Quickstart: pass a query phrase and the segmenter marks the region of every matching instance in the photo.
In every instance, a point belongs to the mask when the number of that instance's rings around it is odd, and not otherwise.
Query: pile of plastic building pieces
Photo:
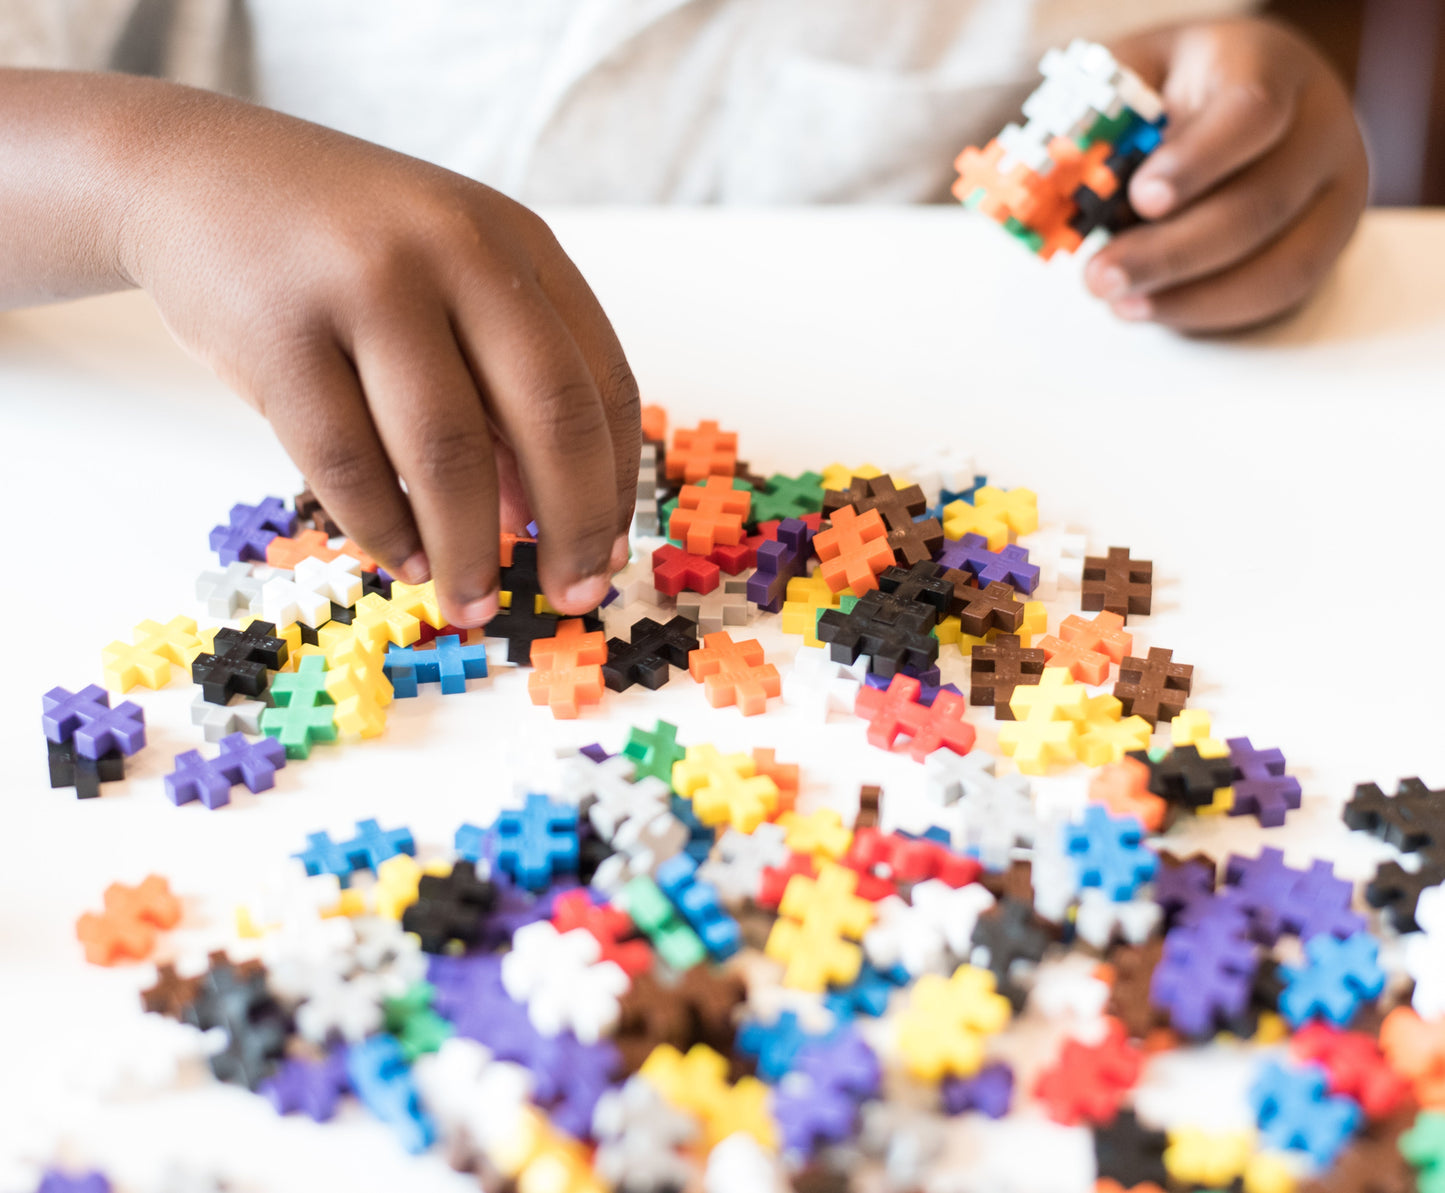
[[[1077,40],[1066,49],[1047,52],[1040,65],[1046,81],[1024,102],[1025,125],[1010,124],[983,149],[968,147],[954,163],[959,174],[952,191],[965,206],[988,215],[1045,260],[1058,251],[1072,252],[1094,231],[1116,232],[1138,221],[1126,197],[1130,179],[1148,154],[1159,145],[1166,120],[1162,99],[1135,74],[1119,65],[1104,46]]]
[[[146,742],[142,708],[109,699],[191,669],[195,723],[218,752],[186,750],[164,783],[171,801],[223,808],[237,783],[259,792],[321,744],[381,734],[393,699],[463,693],[487,674],[488,642],[529,673],[531,699],[568,718],[626,688],[701,683],[711,705],[764,714],[780,696],[817,716],[852,715],[871,746],[915,759],[918,799],[906,809],[874,786],[805,808],[807,762],[681,740],[666,719],[560,758],[489,822],[459,824],[449,845],[364,817],[350,833],[313,832],[262,882],[202,971],[141,967],[142,1010],[204,1036],[212,1074],[317,1122],[369,1111],[411,1152],[437,1147],[485,1188],[529,1193],[1079,1188],[1104,1190],[1445,1190],[1445,795],[1406,779],[1394,794],[1364,784],[1345,807],[1346,824],[1411,856],[1382,866],[1360,893],[1323,861],[1295,869],[1274,848],[1217,862],[1160,849],[1192,817],[1249,817],[1278,826],[1302,798],[1279,750],[1212,737],[1209,714],[1188,706],[1194,671],[1134,637],[1151,606],[1152,566],[1121,547],[1087,556],[1082,536],[1040,527],[1034,492],[994,487],[946,451],[890,477],[869,466],[756,477],[738,460],[736,436],[709,422],[667,434],[665,413],[650,406],[638,509],[640,552],[594,617],[562,619],[539,594],[534,539],[504,542],[504,610],[482,634],[444,625],[432,586],[396,583],[337,531],[312,495],[235,506],[210,538],[221,568],[202,575],[196,593],[223,628],[148,621],[102,652],[105,685],[47,693],[43,713],[54,781],[93,797]],[[110,886],[75,928],[87,960],[102,966],[149,958],[183,912],[165,877]],[[1162,1130],[1146,1096],[1184,1059],[1220,1057],[1241,1075],[1229,1130],[1175,1108]],[[978,1120],[1053,1120],[1093,1146],[988,1167],[956,1127]],[[805,642],[781,674],[746,629],[768,617]],[[108,1189],[104,1176],[53,1171],[42,1190]]]

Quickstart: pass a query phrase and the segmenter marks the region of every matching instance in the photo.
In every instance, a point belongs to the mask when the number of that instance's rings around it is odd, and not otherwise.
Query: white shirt
[[[245,94],[261,103],[429,160],[492,184],[526,203],[921,201],[945,196],[960,148],[986,140],[1017,113],[1043,51],[1079,35],[1105,41],[1150,26],[1248,11],[1250,0],[0,0],[0,64],[129,69]]]

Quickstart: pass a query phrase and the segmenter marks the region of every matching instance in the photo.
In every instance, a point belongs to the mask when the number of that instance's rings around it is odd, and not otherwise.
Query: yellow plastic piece
[[[839,608],[840,598],[848,592],[834,593],[822,577],[816,574],[808,577],[795,577],[788,582],[785,601],[781,611],[781,630],[787,634],[801,634],[807,646],[822,646],[815,631],[820,610]]]
[[[1034,533],[1038,526],[1037,499],[1034,491],[1024,488],[1005,490],[992,486],[984,486],[975,492],[972,504],[959,500],[950,503],[943,508],[943,527],[946,538],[957,540],[969,533],[984,535],[989,551],[1000,551],[1009,544],[1011,531],[1015,536]]]
[[[1277,1153],[1263,1152],[1251,1157],[1244,1171],[1244,1193],[1293,1193],[1299,1179],[1287,1158]]]
[[[824,490],[843,490],[848,488],[853,477],[860,477],[870,479],[883,475],[882,470],[871,464],[864,464],[851,468],[839,462],[835,462],[825,467],[822,473],[822,482]]]
[[[1226,1187],[1243,1174],[1252,1156],[1255,1137],[1252,1131],[1211,1133],[1188,1127],[1171,1130],[1168,1135],[1169,1140],[1163,1158],[1166,1169],[1175,1181],[1186,1184],[1195,1184],[1213,1187]]]
[[[1226,744],[1212,736],[1210,713],[1201,709],[1186,709],[1170,722],[1171,745],[1176,748],[1191,745],[1196,748],[1201,758],[1219,758],[1228,756],[1229,750]],[[1196,815],[1209,816],[1227,815],[1233,807],[1234,795],[1232,785],[1215,789],[1211,803],[1196,809]]]
[[[1290,1037],[1291,1030],[1286,1020],[1276,1012],[1260,1012],[1253,1042],[1262,1047],[1266,1047],[1282,1043]]]
[[[518,1193],[605,1193],[606,1187],[592,1171],[586,1150],[580,1143],[553,1127],[541,1112],[531,1106],[524,1108],[511,1130],[499,1133],[488,1149],[488,1158],[503,1176],[513,1181]]]
[[[410,646],[420,638],[420,620],[405,609],[391,603],[377,593],[369,593],[356,604],[352,626],[353,632],[369,645],[388,641],[399,646]]]
[[[188,670],[202,646],[195,620],[177,615],[164,625],[148,618],[134,627],[132,644],[117,639],[103,648],[101,658],[104,687],[112,691],[127,692],[139,684],[152,689],[161,688],[170,681],[172,663]]]
[[[769,1109],[770,1091],[758,1078],[744,1077],[729,1087],[726,1079],[729,1065],[727,1059],[704,1044],[695,1044],[685,1055],[670,1044],[661,1044],[652,1051],[639,1072],[672,1105],[698,1118],[703,1128],[703,1146],[708,1150],[730,1135],[740,1132],[750,1135],[765,1149],[775,1151],[778,1144],[775,1125]]]
[[[722,755],[712,744],[688,747],[684,759],[673,764],[672,787],[679,795],[692,800],[693,810],[704,824],[710,826],[726,823],[749,835],[776,810],[779,794],[775,781],[766,775],[757,775],[755,758],[745,753]]]
[[[417,902],[420,879],[425,875],[445,877],[450,871],[450,865],[436,860],[422,867],[411,855],[398,854],[380,863],[376,870],[377,881],[373,891],[375,914],[399,922],[406,908]]]
[[[1085,705],[1085,715],[1080,724],[1080,734],[1076,744],[1077,758],[1085,764],[1096,767],[1121,760],[1128,751],[1147,749],[1152,735],[1152,728],[1146,720],[1138,715],[1122,719],[1122,703],[1109,693],[1089,698]]]
[[[446,623],[441,611],[433,579],[419,585],[409,585],[399,581],[393,581],[391,592],[391,602],[393,606],[401,609],[436,629],[441,629]]]
[[[1009,703],[1016,720],[997,725],[999,748],[1013,758],[1020,771],[1026,774],[1046,774],[1051,763],[1076,761],[1081,725],[1087,713],[1088,691],[1084,686],[1076,684],[1067,668],[1045,668],[1039,684],[1017,686]]]
[[[832,809],[820,809],[806,816],[792,811],[783,814],[777,822],[786,830],[785,842],[791,851],[810,855],[816,863],[840,859],[848,850],[852,841],[853,831],[844,825],[840,814]]]
[[[339,733],[347,737],[373,738],[379,736],[386,728],[386,707],[392,700],[392,685],[378,666],[357,662],[349,662],[328,670],[326,677],[326,691],[335,704],[334,722]]]
[[[982,1066],[986,1038],[1003,1030],[1012,1018],[1009,1000],[996,992],[995,975],[984,969],[966,964],[959,967],[949,979],[937,974],[925,974],[914,985],[907,1007],[898,1019],[898,1047],[909,1074],[918,1080],[936,1084],[946,1076],[969,1077]]]
[[[336,651],[344,644],[352,641],[355,637],[350,625],[332,621],[325,624],[317,629],[316,634],[318,641],[314,644],[302,642],[293,657],[301,658],[318,653],[328,660],[328,669],[333,669],[339,665],[336,661]]]
[[[765,955],[785,965],[783,985],[820,994],[828,985],[843,986],[855,981],[861,966],[862,950],[856,943],[874,920],[875,910],[871,902],[855,895],[858,873],[833,863],[823,863],[816,880],[797,874],[789,880],[779,907],[780,919],[774,924],[765,946]]]

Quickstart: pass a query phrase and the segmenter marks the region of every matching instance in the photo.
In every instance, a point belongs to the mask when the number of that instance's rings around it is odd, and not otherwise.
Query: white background
[[[1306,807],[1284,829],[1261,832],[1244,818],[1195,830],[1212,850],[1280,844],[1294,860],[1343,849],[1336,808],[1355,782],[1415,775],[1445,786],[1440,459],[1445,400],[1445,218],[1373,214],[1323,295],[1291,323],[1238,341],[1187,342],[1157,328],[1118,325],[1083,293],[1073,261],[1045,268],[990,226],[947,210],[555,213],[554,225],[614,319],[649,401],[664,403],[677,426],[712,416],[740,432],[742,454],[757,471],[817,469],[834,460],[898,469],[934,443],[964,446],[993,481],[1036,488],[1043,522],[1086,531],[1092,552],[1118,543],[1155,562],[1155,615],[1131,625],[1140,647],[1163,645],[1197,668],[1193,705],[1214,712],[1216,732],[1282,748],[1305,785]],[[168,805],[160,786],[174,753],[202,744],[186,718],[190,684],[130,694],[145,706],[151,744],[103,799],[80,802],[47,786],[39,718],[42,691],[99,681],[99,649],[141,619],[204,614],[191,597],[195,576],[212,563],[205,536],[234,501],[295,493],[298,477],[264,423],[172,344],[144,296],[129,295],[0,317],[0,478],[9,572],[0,601],[6,677],[0,696],[0,1066],[0,1161],[40,1138],[21,1125],[66,1105],[68,1124],[114,1172],[144,1171],[167,1153],[212,1161],[257,1187],[462,1188],[436,1161],[419,1169],[364,1119],[326,1128],[276,1119],[264,1103],[231,1089],[97,1106],[69,1094],[59,1039],[99,1058],[111,1033],[130,1023],[147,967],[104,971],[83,965],[72,925],[110,882],[161,872],[189,897],[186,927],[165,948],[185,957],[225,936],[229,904],[315,828],[341,832],[362,815],[410,825],[424,846],[445,846],[460,819],[487,820],[529,745],[621,743],[627,724],[665,716],[683,725],[683,738],[733,749],[767,744],[803,765],[809,798],[850,800],[859,782],[880,780],[902,798],[918,783],[912,763],[871,750],[851,717],[816,728],[788,710],[753,719],[711,709],[683,676],[658,693],[630,692],[569,725],[526,703],[521,675],[495,674],[464,697],[427,696],[395,705],[385,739],[317,751],[280,774],[277,788],[216,813]],[[1084,1188],[1079,1134],[1054,1130],[1049,1176],[1034,1187]],[[1353,842],[1344,864],[1358,878],[1383,851]],[[793,643],[763,629],[770,660],[784,662]]]

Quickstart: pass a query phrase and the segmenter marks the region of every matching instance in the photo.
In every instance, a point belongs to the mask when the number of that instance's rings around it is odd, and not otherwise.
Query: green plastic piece
[[[750,519],[755,522],[781,520],[821,511],[824,492],[821,474],[809,471],[794,478],[782,474],[775,474],[769,478],[764,489],[754,488]]]
[[[1132,117],[1128,108],[1122,108],[1118,116],[1113,118],[1100,114],[1083,136],[1076,141],[1080,149],[1085,150],[1098,143],[1105,142],[1112,146],[1117,143],[1130,124]]]
[[[639,875],[628,882],[623,888],[619,902],[641,932],[650,939],[662,960],[673,969],[683,971],[702,963],[706,958],[706,950],[701,940],[692,929],[681,921],[673,904],[649,876]]]
[[[676,741],[677,726],[659,719],[651,731],[636,727],[631,729],[622,753],[635,762],[634,779],[652,777],[660,779],[671,787],[673,765],[685,758],[686,751]]]
[[[1006,231],[1020,241],[1033,252],[1038,253],[1043,247],[1043,239],[1041,235],[1029,228],[1014,217],[1010,217],[1003,225]]]
[[[1417,1186],[1419,1193],[1445,1193],[1445,1113],[1434,1111],[1424,1111],[1417,1116],[1412,1127],[1399,1136],[1398,1145],[1401,1155],[1418,1171]]]
[[[278,739],[285,747],[287,759],[307,759],[313,741],[331,742],[337,739],[334,702],[325,690],[327,663],[323,655],[311,655],[302,659],[296,673],[277,673],[271,678],[270,693],[275,705],[262,711],[260,725],[264,734]]]
[[[443,1042],[455,1032],[451,1023],[434,1011],[431,1006],[435,993],[435,988],[424,980],[410,985],[404,993],[383,1003],[385,1029],[397,1037],[406,1061],[410,1064],[420,1055],[437,1051]]]

